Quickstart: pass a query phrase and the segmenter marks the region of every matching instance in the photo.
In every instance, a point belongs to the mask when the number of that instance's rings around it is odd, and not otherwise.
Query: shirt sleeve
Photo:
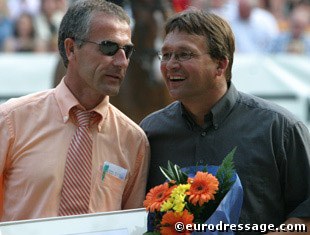
[[[290,129],[286,133],[285,139],[286,141],[285,145],[286,153],[285,151],[287,162],[287,169],[285,177],[286,179],[285,190],[285,194],[286,210],[289,218],[293,217],[304,218],[310,218],[310,137],[308,129],[301,123],[297,123]]]
[[[5,170],[5,166],[7,163],[10,146],[11,141],[13,140],[13,136],[12,125],[9,125],[10,123],[5,115],[4,111],[3,111],[1,105],[0,107],[0,173],[1,171],[0,178],[0,218],[2,217],[3,201],[4,188],[3,187],[3,179],[4,179],[3,175]]]
[[[136,158],[134,169],[133,173],[129,179],[124,192],[122,204],[122,209],[130,209],[139,208],[143,207],[143,202],[145,198],[146,183],[148,174],[150,157],[150,151],[149,142],[144,134],[139,146],[138,156]]]
[[[13,133],[12,126],[8,119],[8,118],[2,108],[1,106],[0,109],[0,166],[1,174],[2,176],[7,160],[7,155],[8,157],[11,142],[13,139]]]

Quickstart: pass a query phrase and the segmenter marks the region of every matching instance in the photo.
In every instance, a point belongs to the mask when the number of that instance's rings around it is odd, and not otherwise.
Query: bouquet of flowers
[[[167,168],[160,167],[160,169],[167,179],[163,184],[156,186],[149,191],[144,202],[145,209],[149,211],[148,218],[148,231],[144,234],[181,234],[191,234],[194,230],[187,230],[189,224],[192,229],[196,223],[197,225],[208,224],[215,224],[226,223],[237,224],[241,210],[243,195],[242,187],[239,179],[234,169],[233,158],[236,148],[236,146],[225,158],[220,166],[193,166],[180,169],[179,165],[173,165],[169,160]],[[176,230],[178,222],[182,224],[182,229]],[[226,230],[226,234],[233,233]],[[213,234],[209,230],[207,234]]]

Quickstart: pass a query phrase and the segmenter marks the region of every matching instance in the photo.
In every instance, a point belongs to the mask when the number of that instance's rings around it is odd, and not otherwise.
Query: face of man
[[[163,77],[170,94],[174,99],[179,100],[184,103],[194,101],[200,101],[208,97],[211,91],[215,89],[217,84],[217,65],[216,61],[212,60],[208,52],[206,44],[205,37],[197,35],[191,35],[185,32],[181,32],[176,30],[169,33],[164,40],[162,50],[161,50],[163,57],[169,57],[169,53],[173,54],[168,61],[162,61],[160,66]],[[184,53],[189,53],[192,55],[186,60],[180,61]],[[175,54],[179,55],[179,60],[176,58]]]
[[[83,95],[95,96],[103,98],[105,96],[113,96],[118,94],[122,81],[124,80],[126,71],[129,64],[129,59],[126,58],[125,52],[123,49],[119,49],[113,56],[105,55],[100,49],[99,43],[103,41],[108,41],[117,43],[121,47],[128,45],[132,45],[131,38],[131,30],[129,25],[124,21],[120,21],[113,16],[98,12],[93,15],[90,28],[90,33],[83,44],[79,49],[75,44],[73,53],[68,56],[69,62],[67,75],[69,76],[71,81],[69,86],[71,90],[76,96]]]

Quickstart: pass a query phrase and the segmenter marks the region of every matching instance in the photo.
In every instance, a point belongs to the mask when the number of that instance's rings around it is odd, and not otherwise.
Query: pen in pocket
[[[109,168],[109,165],[107,164],[106,163],[103,167],[102,177],[102,181],[103,181],[106,174]]]

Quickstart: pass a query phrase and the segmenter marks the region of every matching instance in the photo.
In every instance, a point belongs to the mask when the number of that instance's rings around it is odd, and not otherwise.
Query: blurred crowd
[[[65,0],[0,0],[0,51],[5,52],[50,52],[57,51],[57,34],[60,23],[69,3]]]
[[[180,11],[184,10],[189,7],[195,7],[201,9],[207,9],[225,18],[231,25],[235,35],[237,53],[287,53],[304,54],[310,56],[310,0],[172,0],[175,6],[175,10]]]
[[[224,17],[231,25],[235,34],[236,40],[236,53],[292,53],[310,55],[310,0],[116,0],[112,1],[124,7],[129,11],[134,1],[145,5],[152,4],[160,1],[169,14],[185,10],[192,7],[209,10]],[[0,0],[0,52],[53,52],[57,51],[57,32],[62,18],[67,8],[72,0]],[[133,20],[133,22],[139,22],[139,18]]]

